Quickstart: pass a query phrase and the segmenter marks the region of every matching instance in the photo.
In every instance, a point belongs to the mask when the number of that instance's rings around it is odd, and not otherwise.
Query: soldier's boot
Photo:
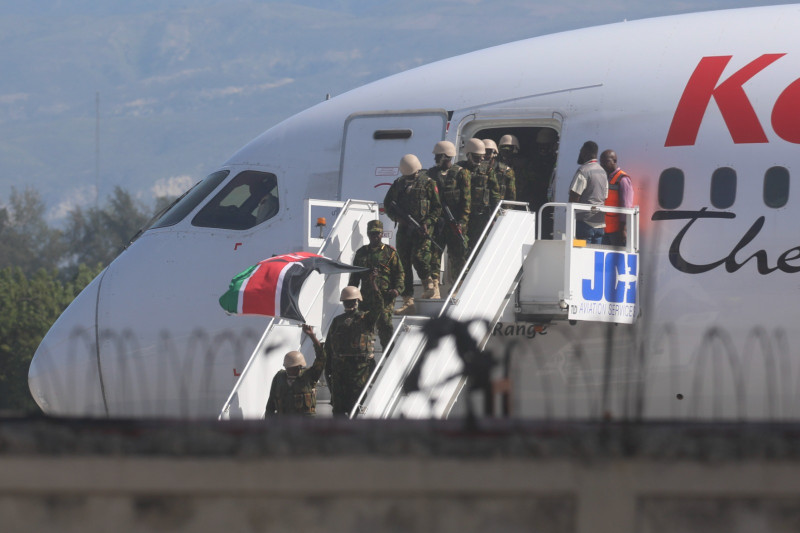
[[[432,299],[441,299],[440,291],[439,286],[439,279],[433,279],[433,294]]]
[[[413,296],[403,296],[403,305],[395,311],[395,315],[413,315],[416,310]]]
[[[424,280],[424,285],[425,289],[421,296],[422,299],[429,299],[433,298],[435,293],[434,290],[434,281],[430,276]]]

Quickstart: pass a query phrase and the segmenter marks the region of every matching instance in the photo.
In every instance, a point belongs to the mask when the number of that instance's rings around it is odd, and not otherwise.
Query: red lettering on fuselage
[[[791,143],[800,144],[800,114],[800,79],[796,80],[785,89],[778,98],[774,106],[771,119],[774,131],[783,139]]]
[[[702,58],[688,81],[677,107],[665,143],[665,147],[694,145],[706,110],[713,96],[730,133],[734,143],[766,143],[768,140],[754,109],[743,87],[746,82],[786,54],[764,54],[734,73],[721,83],[719,81],[732,56],[715,56]],[[800,142],[800,133],[796,124],[789,124],[789,116],[776,118],[774,111],[772,122],[777,134],[789,142]],[[795,82],[787,88],[778,100],[775,107],[787,108],[795,111],[799,108],[798,98],[800,91]]]

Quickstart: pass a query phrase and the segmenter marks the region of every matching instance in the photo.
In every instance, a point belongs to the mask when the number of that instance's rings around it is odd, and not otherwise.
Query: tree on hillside
[[[69,213],[64,238],[64,243],[69,251],[65,267],[69,273],[74,273],[79,264],[99,264],[106,266],[125,248],[132,238],[150,219],[150,214],[145,206],[133,198],[131,194],[118,185],[103,207],[92,207],[84,209],[76,207]]]
[[[28,278],[20,267],[0,269],[0,409],[27,412],[39,411],[28,390],[27,379],[30,362],[43,337],[58,317],[74,298],[100,271],[100,266],[91,269],[81,264],[74,279],[63,283],[55,270],[39,270]]]
[[[8,205],[0,209],[0,409],[28,412],[39,411],[28,390],[27,379],[30,362],[43,337],[58,317],[84,287],[123,250],[130,240],[151,218],[147,209],[122,188],[117,187],[102,207],[76,208],[70,212],[65,232],[49,227],[44,217],[45,208],[36,189],[27,188],[21,193],[14,190]],[[163,206],[172,203],[169,199],[159,199],[156,205]]]
[[[60,231],[49,226],[45,219],[45,207],[37,190],[28,186],[22,193],[13,188],[8,206],[0,208],[0,268],[12,266],[21,268],[23,272],[30,275],[40,268],[51,269],[56,268],[65,250]]]

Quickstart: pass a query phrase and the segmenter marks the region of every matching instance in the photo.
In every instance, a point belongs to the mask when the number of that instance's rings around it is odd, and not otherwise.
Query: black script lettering
[[[781,255],[778,261],[778,268],[785,272],[790,273],[800,272],[800,266],[793,266],[788,264],[788,262],[800,258],[800,246],[788,250]]]
[[[719,212],[707,212],[707,208],[703,207],[700,211],[658,211],[653,214],[652,220],[682,220],[689,219],[689,221],[673,240],[669,250],[669,259],[674,268],[685,273],[696,274],[707,272],[723,264],[725,259],[705,265],[699,265],[690,263],[683,258],[680,252],[680,246],[685,235],[694,223],[701,218],[735,218],[735,213]]]
[[[765,217],[761,216],[752,225],[726,259],[726,270],[729,272],[736,272],[746,263],[754,257],[756,258],[757,268],[760,274],[764,275],[772,272],[778,269],[778,266],[769,268],[767,255],[765,250],[759,250],[746,259],[741,263],[736,263],[735,254],[755,238],[763,226]]]
[[[759,216],[727,256],[716,261],[706,264],[692,264],[683,257],[680,250],[683,238],[695,222],[700,219],[713,218],[726,218],[731,219],[736,217],[735,213],[723,212],[708,212],[705,207],[698,211],[658,211],[653,214],[652,220],[675,220],[688,219],[689,221],[678,233],[672,241],[669,251],[670,262],[677,270],[690,274],[698,274],[710,271],[724,264],[727,272],[732,273],[737,271],[755,257],[757,270],[762,276],[771,273],[779,269],[787,273],[800,272],[800,266],[793,266],[787,263],[800,258],[800,247],[796,247],[786,251],[779,259],[775,267],[769,267],[767,252],[763,250],[758,250],[741,262],[737,261],[736,254],[756,238],[763,227],[765,220],[764,216]]]

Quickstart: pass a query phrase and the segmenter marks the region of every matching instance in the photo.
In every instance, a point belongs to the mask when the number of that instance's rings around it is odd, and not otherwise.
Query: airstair
[[[630,230],[625,248],[600,245],[589,245],[575,238],[575,213],[594,209],[589,205],[550,203],[542,207],[538,215],[551,208],[559,215],[562,230],[545,240],[540,224],[537,232],[535,215],[527,211],[527,204],[506,201],[498,205],[467,263],[465,270],[453,284],[454,288],[435,315],[471,323],[470,332],[480,348],[484,348],[496,324],[508,305],[513,306],[517,320],[546,324],[562,321],[574,322],[580,320],[625,323],[632,323],[638,313],[638,208],[600,208],[601,211],[622,213]],[[452,337],[442,339],[428,354],[420,369],[419,390],[404,393],[404,383],[427,346],[423,331],[427,317],[406,317],[396,329],[389,355],[382,360],[361,395],[351,417],[382,418],[442,418],[448,415],[465,384],[461,362]]]
[[[470,321],[470,332],[481,348],[485,346],[495,325],[510,305],[517,320],[542,324],[583,321],[633,323],[638,315],[638,208],[600,208],[577,204],[549,203],[540,208],[539,217],[547,209],[554,211],[557,229],[546,237],[536,223],[537,215],[529,211],[526,203],[504,201],[497,206],[488,225],[476,244],[464,270],[452,284],[453,290],[444,300],[430,301],[434,309],[425,316],[396,317],[394,334],[350,417],[381,418],[443,418],[449,414],[465,384],[461,361],[452,337],[444,337],[427,355],[420,369],[419,390],[404,392],[404,383],[426,348],[425,324],[433,317],[447,317],[461,322]],[[280,319],[273,319],[270,323],[223,409],[219,419],[263,417],[272,376],[281,368],[283,354],[299,346],[309,362],[313,360],[313,348],[306,338],[301,345],[300,328]],[[366,223],[379,216],[375,202],[329,202],[310,200],[317,205],[342,206],[340,215],[317,253],[349,264],[357,248],[366,243]],[[314,276],[307,281],[300,299],[301,310],[322,338],[334,316],[342,312],[338,294],[347,282],[346,276]],[[621,213],[627,220],[628,240],[626,247],[591,245],[575,238],[575,213],[591,209]],[[307,231],[310,226],[310,207],[306,204]]]
[[[492,327],[513,297],[523,264],[535,241],[535,214],[528,211],[525,203],[503,202],[496,209],[473,254],[468,260],[469,269],[461,274],[452,285],[458,288],[445,299],[437,315],[446,315],[458,321],[485,321],[487,328],[476,322],[471,333],[481,339],[480,346],[485,345]],[[411,418],[446,417],[463,386],[463,379],[456,379],[461,369],[461,363],[452,338],[444,338],[435,349],[429,352],[422,370],[420,382],[421,390],[410,394],[402,394],[403,383],[425,348],[426,339],[421,330],[427,318],[417,317],[404,320],[397,330],[390,356],[381,360],[373,382],[366,387],[357,410],[352,413],[371,418],[407,417]],[[512,207],[523,208],[516,211]]]
[[[300,349],[309,365],[315,360],[313,345],[302,333],[296,322],[274,317],[269,322],[219,415],[219,420],[238,419],[258,419],[264,416],[272,378],[282,367],[283,357],[288,351]],[[305,249],[343,263],[352,264],[355,250],[367,243],[367,223],[379,217],[378,204],[370,201],[350,200],[344,202],[320,200],[305,200]],[[314,272],[305,282],[299,298],[298,306],[307,323],[315,326],[315,332],[321,340],[334,316],[341,312],[340,293],[348,281],[348,275],[331,275],[326,277]],[[334,210],[338,215],[326,238],[311,238],[313,224],[312,215],[315,208]]]

